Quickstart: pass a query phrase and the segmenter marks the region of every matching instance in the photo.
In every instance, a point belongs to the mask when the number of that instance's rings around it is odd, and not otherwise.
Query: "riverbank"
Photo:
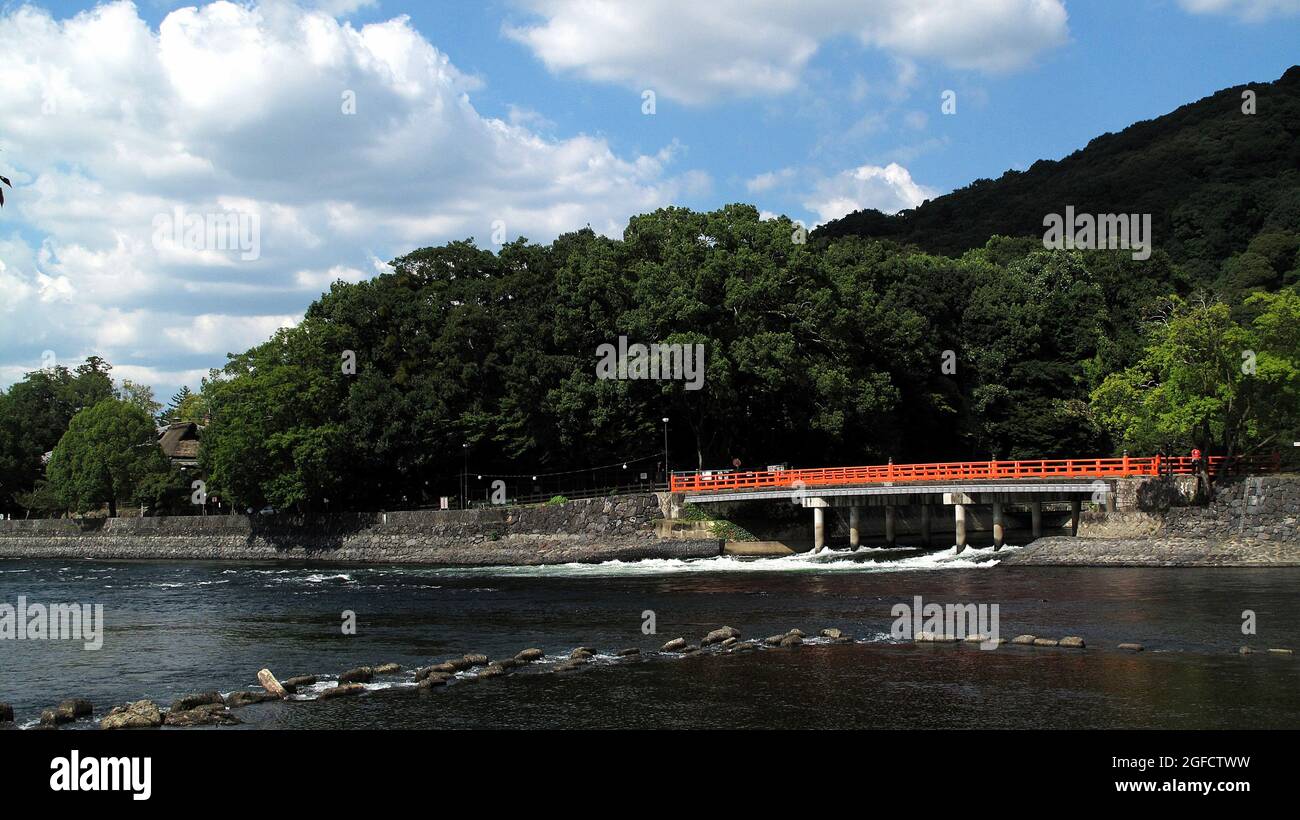
[[[307,520],[274,516],[232,516],[0,521],[0,559],[303,561],[378,565],[519,566],[714,558],[724,554],[762,560],[805,552],[810,543],[770,538],[789,529],[793,506],[769,505],[767,521],[737,517],[755,514],[751,508],[713,508],[707,520],[691,517],[680,496],[655,493],[524,507],[492,507],[458,511],[403,511],[328,515]],[[1222,487],[1215,501],[1207,506],[1189,506],[1193,486],[1179,479],[1149,478],[1120,481],[1116,493],[1117,509],[1084,511],[1076,537],[1049,536],[997,556],[1008,566],[1171,566],[1204,567],[1300,566],[1300,475],[1245,477]],[[724,540],[736,533],[748,536],[747,540]]]
[[[55,519],[0,521],[0,558],[38,558],[116,560],[324,561],[346,564],[416,564],[474,566],[517,566],[668,558],[679,559],[712,557],[721,554],[722,542],[717,538],[664,538],[656,533],[655,522],[663,517],[662,498],[652,494],[572,501],[535,507],[474,509],[465,511],[403,511],[322,516],[308,521],[285,517],[230,516],[93,519]]]
[[[1215,539],[1183,537],[1103,538],[1076,538],[1056,536],[1037,540],[1020,550],[1008,554],[1000,563],[1007,566],[1116,566],[1139,567],[1300,567],[1300,541],[1267,541],[1255,538],[1233,538]]]
[[[1041,538],[1001,560],[1008,566],[1148,566],[1175,567],[1300,567],[1300,475],[1244,477],[1221,487],[1213,503],[1202,506],[1135,505],[1136,509],[1085,512],[1081,517],[1077,538],[1053,537]],[[1172,497],[1169,493],[1147,492],[1148,497],[1167,500]]]

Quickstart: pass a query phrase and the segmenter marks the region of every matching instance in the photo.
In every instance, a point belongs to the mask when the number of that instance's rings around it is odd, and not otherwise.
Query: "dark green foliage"
[[[951,255],[982,246],[993,235],[1042,238],[1044,217],[1073,205],[1078,213],[1152,214],[1154,246],[1184,268],[1192,284],[1214,286],[1224,263],[1251,248],[1274,270],[1272,277],[1259,259],[1249,259],[1225,271],[1221,285],[1236,292],[1279,285],[1285,272],[1295,270],[1295,255],[1284,255],[1300,228],[1300,67],[1292,67],[1278,81],[1225,89],[1171,113],[1092,140],[1086,147],[1058,161],[1040,160],[1023,172],[1009,171],[996,181],[981,180],[892,217],[876,211],[858,211],[816,229],[814,238],[854,236],[884,238]],[[1256,114],[1242,113],[1242,93],[1248,87],[1256,92]]]
[[[107,504],[110,516],[116,516],[118,500],[143,501],[142,489],[157,500],[157,488],[162,482],[158,476],[169,474],[170,468],[157,445],[157,434],[150,414],[129,402],[110,397],[77,413],[51,455],[47,472],[50,490],[66,509],[83,513]]]
[[[1131,365],[1142,355],[1142,320],[1161,297],[1181,287],[1180,272],[1162,252],[1137,262],[1125,251],[1046,251],[1036,242],[997,237],[957,260],[857,238],[810,244],[791,242],[794,225],[787,219],[761,220],[752,206],[733,205],[706,214],[673,207],[633,218],[621,242],[580,230],[543,247],[520,240],[493,254],[466,241],[419,250],[394,261],[393,272],[358,284],[337,283],[308,310],[302,324],[241,355],[205,382],[203,396],[212,413],[201,454],[211,491],[244,507],[272,506],[303,511],[433,504],[439,495],[459,496],[461,467],[468,459],[472,473],[560,472],[661,450],[662,416],[668,416],[674,467],[805,465],[1077,455],[1110,451],[1112,444],[1088,412],[1089,393],[1106,375]],[[603,380],[596,377],[597,349],[621,336],[632,342],[703,344],[707,363],[702,390],[688,390],[680,380]],[[535,491],[525,477],[507,489],[513,495]],[[941,369],[949,350],[957,371]],[[355,373],[342,366],[354,354]]]
[[[20,494],[29,499],[41,497],[29,495],[44,474],[43,455],[52,451],[68,427],[70,420],[80,411],[114,395],[113,383],[108,374],[111,367],[100,358],[92,356],[73,370],[58,366],[31,372],[7,391],[0,394],[0,512],[21,514],[26,508],[17,498]]]

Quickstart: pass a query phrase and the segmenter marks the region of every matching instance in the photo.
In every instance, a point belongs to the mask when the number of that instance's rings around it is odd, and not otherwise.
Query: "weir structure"
[[[1273,472],[1279,468],[1279,458],[1228,459],[1212,456],[1203,465],[1187,457],[1123,457],[1112,458],[1058,459],[907,464],[753,471],[701,471],[673,473],[669,489],[691,504],[763,500],[787,500],[813,511],[813,551],[826,548],[826,509],[848,508],[849,547],[860,546],[863,509],[882,511],[886,545],[895,545],[899,508],[919,509],[919,537],[924,545],[931,546],[931,524],[934,508],[952,507],[957,552],[967,547],[967,509],[975,505],[991,507],[994,549],[1005,545],[1004,511],[1010,505],[1028,508],[1033,538],[1042,537],[1043,503],[1068,502],[1070,506],[1070,534],[1076,536],[1083,501],[1114,510],[1116,480],[1133,477],[1195,474],[1203,468],[1212,477],[1222,472]]]

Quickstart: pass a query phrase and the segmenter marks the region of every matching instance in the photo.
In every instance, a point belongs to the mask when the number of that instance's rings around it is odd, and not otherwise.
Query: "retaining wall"
[[[463,511],[402,511],[321,516],[310,520],[275,516],[193,516],[117,519],[52,519],[0,521],[0,557],[16,558],[314,560],[366,563],[412,563],[470,565],[519,565],[674,557],[702,557],[721,554],[720,539],[687,540],[660,538],[653,524],[662,514],[664,501],[657,493],[584,500],[535,507],[474,509]]]

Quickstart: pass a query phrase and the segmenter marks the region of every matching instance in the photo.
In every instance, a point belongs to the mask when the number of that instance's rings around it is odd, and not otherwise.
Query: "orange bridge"
[[[1043,502],[1070,502],[1070,533],[1076,534],[1083,499],[1114,510],[1118,479],[1194,474],[1199,468],[1190,457],[1127,457],[956,462],[792,469],[695,471],[674,473],[670,478],[670,491],[684,494],[688,503],[728,502],[784,498],[814,511],[813,551],[826,547],[825,509],[848,507],[849,547],[858,548],[862,507],[883,507],[885,544],[893,546],[901,517],[927,547],[931,541],[932,507],[939,505],[953,507],[955,545],[959,553],[966,545],[967,507],[990,507],[994,549],[1004,545],[1005,510],[1009,507],[1029,512],[1033,538],[1041,537]],[[1233,459],[1211,455],[1205,465],[1209,474],[1275,472],[1280,468],[1280,455]]]

